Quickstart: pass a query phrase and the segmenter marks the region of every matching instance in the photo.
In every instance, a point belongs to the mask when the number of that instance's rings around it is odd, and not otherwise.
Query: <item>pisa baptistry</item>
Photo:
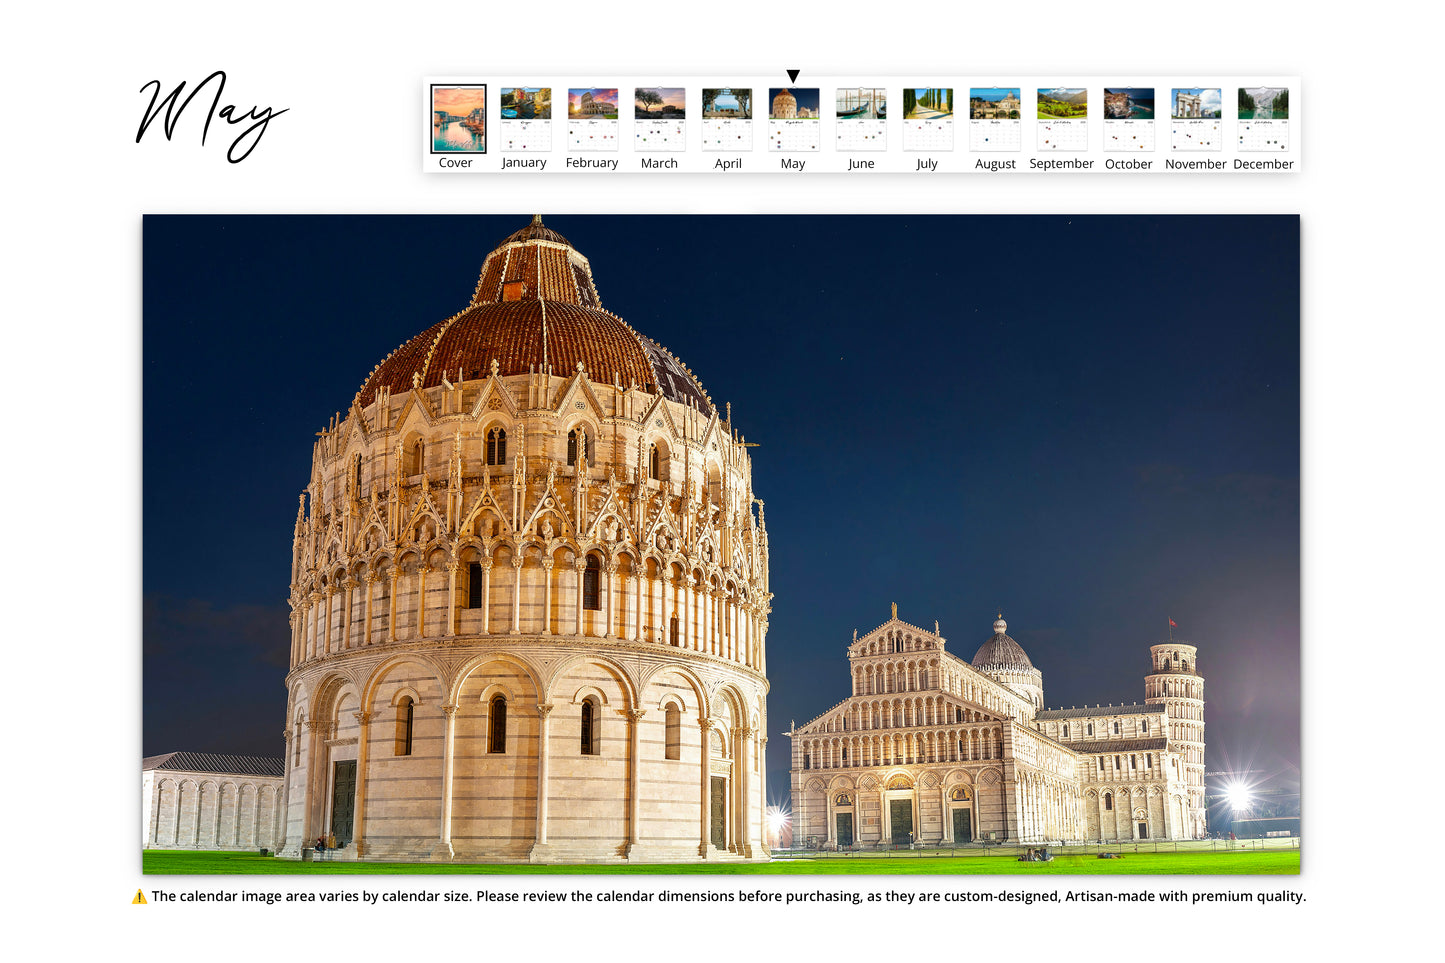
[[[323,838],[341,859],[534,861],[766,859],[763,837],[768,545],[761,501],[754,498],[748,445],[685,364],[601,305],[590,262],[538,217],[487,254],[469,306],[400,345],[368,375],[350,405],[319,433],[293,533],[283,856],[299,857]]]

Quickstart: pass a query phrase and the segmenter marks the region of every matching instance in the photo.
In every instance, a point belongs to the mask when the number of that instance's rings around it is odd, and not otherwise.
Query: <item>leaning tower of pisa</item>
[[[1181,753],[1185,759],[1186,783],[1188,788],[1187,827],[1189,836],[1200,836],[1205,832],[1207,809],[1205,802],[1204,678],[1198,672],[1196,646],[1186,642],[1170,640],[1151,646],[1152,671],[1146,678],[1146,704],[1163,704],[1169,723],[1169,748]]]

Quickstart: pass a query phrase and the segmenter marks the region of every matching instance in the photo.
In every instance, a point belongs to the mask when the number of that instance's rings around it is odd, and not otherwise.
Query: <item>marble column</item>
[[[364,823],[369,742],[369,721],[372,713],[361,711],[353,713],[359,725],[357,771],[354,799],[353,830],[353,842],[357,856],[365,855],[364,840]],[[259,812],[260,801],[258,796],[257,804]]]
[[[512,610],[510,634],[515,635],[521,634],[520,623],[520,606],[522,582],[522,570],[524,559],[520,552],[512,556],[512,566],[514,570],[514,581],[512,603]]]
[[[646,713],[646,709],[630,709],[625,711],[630,723],[629,796],[629,838],[628,853],[629,857],[641,847],[641,790],[640,785],[641,761],[641,738],[642,720]]]
[[[396,625],[397,619],[397,600],[400,572],[396,567],[392,567],[389,572],[390,581],[388,625],[387,630],[387,642],[394,643],[397,639]]]
[[[459,562],[453,559],[447,563],[448,581],[448,591],[447,614],[444,620],[444,635],[459,635],[459,627],[460,611],[457,598]]]
[[[482,576],[483,580],[481,598],[482,617],[481,634],[489,635],[491,631],[490,624],[490,575],[494,560],[491,556],[481,559]]]
[[[606,581],[605,622],[605,630],[601,635],[608,639],[617,638],[615,622],[615,614],[614,585],[617,568],[616,559],[609,559],[601,568]]]
[[[706,717],[699,717],[700,737],[701,815],[699,855],[707,857],[711,846],[711,823],[710,818],[711,810],[710,793],[711,759],[710,747],[712,726],[712,720]]]
[[[436,860],[450,860],[455,857],[451,841],[451,826],[453,802],[452,796],[453,788],[455,728],[455,714],[458,707],[454,703],[441,706],[444,717],[444,737],[442,763],[441,814],[438,843],[431,852],[431,859]]]
[[[549,776],[548,766],[549,754],[549,716],[554,707],[552,704],[542,703],[537,704],[539,737],[538,764],[536,786],[536,815],[535,842],[536,846],[546,846],[548,839],[548,798]]]
[[[372,640],[373,601],[376,583],[380,580],[374,571],[368,571],[365,577],[366,587],[364,605],[364,618],[362,646],[370,645]]]
[[[576,623],[575,634],[579,637],[584,636],[584,615],[583,606],[584,574],[586,567],[586,559],[579,558],[573,563],[576,575],[575,618]]]

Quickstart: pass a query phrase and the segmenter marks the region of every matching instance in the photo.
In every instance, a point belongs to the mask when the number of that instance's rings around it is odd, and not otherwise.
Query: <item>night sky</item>
[[[971,661],[999,609],[1041,673],[1049,707],[1142,702],[1149,647],[1168,633],[1197,644],[1206,687],[1207,770],[1258,768],[1297,781],[1300,743],[1299,224],[1298,217],[546,216],[545,220],[590,259],[604,305],[684,360],[752,443],[754,493],[766,502],[774,604],[769,635],[768,795],[786,799],[790,720],[806,722],[850,693],[845,645],[885,621],[895,600],[901,618],[929,629],[937,618],[952,652]],[[286,603],[293,524],[316,432],[348,405],[366,373],[397,345],[467,306],[484,256],[528,217],[147,216],[144,223],[143,752],[187,750],[281,756],[289,634]]]

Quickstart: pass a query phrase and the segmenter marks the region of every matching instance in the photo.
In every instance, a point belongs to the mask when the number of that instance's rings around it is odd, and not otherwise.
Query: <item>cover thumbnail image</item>
[[[501,87],[500,98],[500,122],[498,143],[503,151],[551,152],[551,140],[552,92],[550,87]]]
[[[749,151],[753,150],[752,129],[752,109],[753,93],[751,88],[720,87],[702,89],[702,141],[704,150],[719,151]]]
[[[1022,108],[1019,87],[993,87],[989,88],[971,88],[970,93],[970,151],[1017,151],[1021,149],[1021,124]]]
[[[486,153],[486,85],[450,85],[432,84],[431,89],[432,135],[431,153]]]
[[[1037,150],[1042,151],[1085,151],[1088,147],[1087,121],[1088,111],[1088,93],[1086,88],[1063,87],[1037,89]]]
[[[1261,152],[1287,151],[1289,147],[1289,90],[1285,88],[1239,88],[1237,105],[1238,115],[1237,147],[1240,151]]]
[[[820,92],[818,88],[769,88],[769,150],[776,152],[806,151],[813,152],[820,150],[819,114],[820,108]]]
[[[837,88],[835,97],[836,137],[836,149],[842,151],[877,151],[886,150],[886,89],[869,87]]]
[[[1193,87],[1189,88],[1174,88],[1171,92],[1171,149],[1175,151],[1200,152],[1216,152],[1222,150],[1222,91],[1218,88]]]
[[[1155,148],[1155,90],[1151,88],[1116,87],[1104,89],[1103,119],[1103,144],[1105,152],[1152,152]]]
[[[576,151],[616,151],[618,147],[618,89],[590,87],[569,89],[568,96],[568,149]]]
[[[903,89],[903,145],[905,151],[951,151],[953,147],[953,128],[954,92],[952,88],[939,88],[920,87]]]
[[[685,102],[685,89],[680,87],[639,87],[634,90],[634,149],[641,151],[680,151],[686,149]]]

